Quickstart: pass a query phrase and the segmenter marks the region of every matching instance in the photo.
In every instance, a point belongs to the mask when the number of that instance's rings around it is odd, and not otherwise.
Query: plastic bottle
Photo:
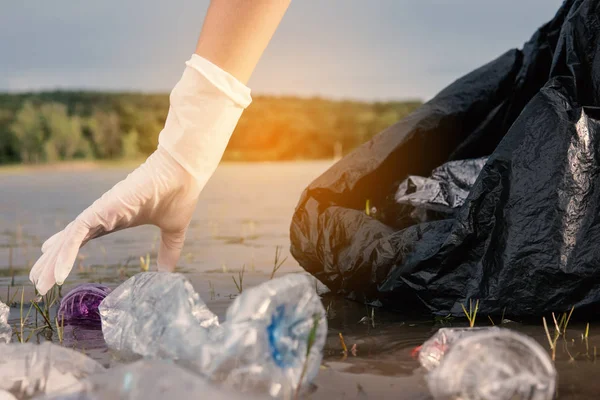
[[[80,380],[92,375],[104,372],[105,368],[95,361],[80,352],[62,347],[48,342],[43,342],[42,344],[22,343],[0,344],[0,390],[10,391],[19,398],[29,398],[35,395],[52,393],[70,388],[75,389]]]
[[[445,355],[457,341],[465,337],[482,332],[495,331],[500,329],[496,327],[475,327],[471,328],[467,327],[455,327],[451,328],[440,328],[436,333],[423,343],[418,352],[418,359],[420,363],[426,370],[431,371],[439,365]]]
[[[506,329],[498,329],[478,332],[459,339],[445,355],[439,366],[431,371],[426,377],[428,386],[435,399],[488,400],[550,400],[554,398],[557,374],[554,366],[546,350],[533,339],[525,335]]]

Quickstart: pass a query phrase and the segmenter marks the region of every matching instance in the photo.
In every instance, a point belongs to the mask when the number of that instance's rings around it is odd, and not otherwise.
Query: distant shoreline
[[[25,174],[37,172],[68,172],[91,171],[102,169],[123,169],[127,168],[132,170],[144,162],[145,159],[137,160],[91,160],[69,161],[64,161],[52,163],[28,164],[10,164],[0,165],[0,175],[7,174]],[[308,162],[329,162],[333,163],[338,160],[329,159],[310,159],[288,160],[279,160],[249,161],[239,160],[223,160],[220,164],[262,164]]]

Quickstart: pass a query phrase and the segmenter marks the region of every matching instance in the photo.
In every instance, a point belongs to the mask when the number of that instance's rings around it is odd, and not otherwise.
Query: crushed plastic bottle
[[[214,380],[243,391],[266,393],[273,397],[289,398],[299,386],[306,387],[318,373],[322,358],[322,353],[327,333],[327,324],[326,313],[318,296],[311,278],[303,274],[290,274],[266,282],[246,290],[232,303],[227,312],[221,336],[202,348],[192,366],[204,375]]]
[[[251,400],[259,398],[241,394],[213,385],[205,379],[170,362],[158,360],[141,360],[136,362],[118,367],[112,368],[101,374],[91,376],[82,381],[76,391],[71,390],[42,397],[36,400],[141,400],[188,399],[198,398],[216,400]]]
[[[161,273],[139,273],[113,291],[101,304],[100,310],[105,338],[108,346],[118,351],[159,358],[173,359],[211,380],[242,391],[268,393],[273,397],[288,396],[299,386],[311,382],[318,372],[327,331],[326,313],[316,292],[314,282],[308,275],[292,274],[268,281],[256,287],[244,290],[228,309],[226,321],[221,325],[200,299],[186,278],[179,274]]]
[[[458,340],[471,335],[483,332],[498,331],[498,327],[455,327],[451,328],[441,328],[418,348],[418,359],[422,367],[429,371],[431,371],[439,365],[445,355]]]
[[[12,333],[12,328],[8,323],[8,319],[10,312],[10,308],[5,304],[0,301],[0,344],[4,343],[8,343],[11,341]]]
[[[68,292],[62,300],[57,314],[59,320],[63,320],[70,323],[81,323],[100,324],[100,315],[98,309],[100,304],[111,291],[110,288],[104,285],[92,283],[88,283],[79,285]]]
[[[0,344],[0,390],[5,390],[10,392],[18,398],[29,397],[38,394],[54,393],[69,388],[76,390],[79,381],[91,375],[104,372],[105,368],[97,362],[74,350],[69,349],[47,342],[41,344],[25,343]]]
[[[550,400],[554,398],[557,374],[554,366],[548,354],[541,345],[528,336],[506,329],[483,331],[465,337],[455,342],[438,367],[432,370],[426,377],[429,390],[435,399],[488,400]]]
[[[154,358],[175,360],[187,357],[193,349],[206,342],[211,329],[218,328],[218,317],[210,311],[194,290],[187,278],[180,273],[156,272],[146,272],[135,275],[111,292],[102,302],[99,307],[104,338],[109,347],[119,352],[124,359],[139,356]]]

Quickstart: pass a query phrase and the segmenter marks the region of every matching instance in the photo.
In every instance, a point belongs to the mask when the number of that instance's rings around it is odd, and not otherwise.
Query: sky
[[[254,94],[314,96],[372,101],[415,99],[427,100],[454,80],[512,48],[521,47],[541,24],[552,18],[562,0],[293,0],[291,5],[248,84]],[[185,62],[193,52],[209,0],[120,0],[84,1],[62,0],[42,1],[24,0],[18,1],[0,0],[0,90],[13,92],[58,89],[81,89],[122,91],[169,92],[181,75]]]

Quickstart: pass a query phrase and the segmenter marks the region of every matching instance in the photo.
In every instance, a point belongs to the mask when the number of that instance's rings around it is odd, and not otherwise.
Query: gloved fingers
[[[54,274],[54,268],[57,254],[60,249],[60,243],[57,243],[57,245],[50,248],[36,261],[30,273],[30,279],[38,291],[40,295],[44,295],[52,288],[55,283]]]
[[[158,254],[157,262],[159,271],[167,271],[172,272],[175,268],[184,244],[186,232],[185,231],[171,232],[161,231],[161,242]]]
[[[52,248],[57,242],[60,242],[62,235],[66,228],[56,233],[55,233],[42,244],[42,248],[41,249],[42,253],[44,253],[48,251],[48,249]],[[68,228],[72,222],[66,227]]]
[[[35,287],[38,281],[42,271],[42,269],[48,256],[45,252],[38,259],[35,263],[30,271],[29,278],[31,282]]]
[[[90,231],[87,225],[77,218],[68,228],[66,228],[62,237],[62,243],[56,259],[56,264],[54,268],[54,278],[57,284],[62,285],[73,268],[78,252],[84,240]]]

